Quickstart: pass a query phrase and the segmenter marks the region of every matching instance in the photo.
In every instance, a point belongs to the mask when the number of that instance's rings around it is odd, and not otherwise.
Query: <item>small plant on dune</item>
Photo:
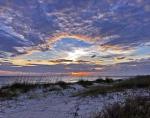
[[[80,80],[76,83],[84,87],[87,87],[93,85],[93,82],[92,81],[84,80]]]
[[[99,78],[94,81],[97,83],[104,83],[106,81],[104,79],[100,78]]]
[[[111,83],[116,82],[112,79],[107,77],[106,79],[103,79],[99,77],[99,78],[94,81],[96,83]]]
[[[69,84],[63,81],[60,81],[54,84],[61,86],[60,87],[64,89],[65,89],[69,87],[68,85]]]
[[[110,78],[107,78],[105,79],[106,83],[113,83],[114,81],[114,80]]]

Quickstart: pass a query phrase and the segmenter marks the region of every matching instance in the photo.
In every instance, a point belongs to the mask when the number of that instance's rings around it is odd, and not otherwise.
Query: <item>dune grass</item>
[[[84,80],[80,80],[77,82],[75,83],[78,84],[86,88],[91,86],[95,84],[96,83],[109,84],[111,84],[116,81],[110,78],[102,79],[103,78],[99,78],[93,81]]]
[[[11,99],[20,95],[24,93],[26,93],[30,91],[38,88],[42,88],[44,92],[51,91],[55,91],[66,89],[70,87],[69,85],[76,84],[78,84],[84,87],[88,87],[92,85],[96,82],[96,83],[100,83],[101,80],[97,81],[98,80],[94,81],[80,80],[78,82],[72,83],[67,83],[63,81],[59,81],[55,83],[44,83],[40,84],[36,83],[32,83],[22,82],[23,83],[18,82],[14,83],[15,84],[5,86],[1,88],[0,89],[0,99]],[[105,80],[102,80],[102,82],[105,82]],[[61,88],[59,88],[55,86],[59,86]]]
[[[92,118],[150,118],[150,96],[146,97],[138,97],[127,99],[124,104],[115,103],[111,106],[106,106],[102,111],[95,113],[94,114]]]
[[[150,76],[139,76],[125,80],[119,81],[117,80],[113,80],[109,78],[105,79],[106,80],[100,79],[100,78],[94,81],[82,80],[77,81],[79,82],[71,83],[65,83],[67,82],[60,81],[56,83],[45,83],[41,84],[35,83],[15,83],[9,86],[5,86],[1,88],[0,89],[0,99],[11,99],[14,97],[16,97],[24,93],[26,93],[30,91],[38,88],[42,88],[45,92],[48,91],[56,91],[66,89],[70,87],[70,85],[75,84],[81,85],[82,86],[86,88],[82,91],[80,91],[74,94],[73,96],[83,96],[81,97],[90,96],[96,96],[100,94],[104,94],[112,92],[121,91],[125,89],[142,88],[150,88]],[[95,83],[102,84],[100,85],[94,85]],[[57,87],[55,86],[59,86],[59,88]],[[93,84],[94,86],[92,86]]]
[[[10,86],[6,86],[1,88],[0,91],[0,98],[3,99],[1,98],[10,99],[17,96],[22,93],[25,93],[35,88],[36,88],[38,87],[34,84],[24,83],[20,84],[22,83],[16,83]]]
[[[79,96],[83,97],[90,96],[96,96],[100,94],[104,94],[113,92],[117,92],[122,91],[126,89],[130,89],[143,88],[150,88],[150,76],[136,76],[138,77],[131,78],[126,80],[114,82],[108,85],[104,85],[104,86],[101,85],[89,87],[88,89],[81,91],[78,92],[73,95],[74,96]]]
[[[27,82],[21,83],[15,83],[11,85],[5,86],[1,88],[0,89],[0,100],[9,99],[13,99],[11,98],[17,97],[22,94],[38,88],[43,90],[43,92],[52,91],[56,91],[66,89],[70,86],[67,85],[69,84],[61,81],[60,81],[56,83],[45,83],[41,84],[33,83],[25,83]]]
[[[150,87],[150,76],[136,76],[136,77],[125,80],[118,83],[114,85],[114,87],[119,88],[141,88]]]

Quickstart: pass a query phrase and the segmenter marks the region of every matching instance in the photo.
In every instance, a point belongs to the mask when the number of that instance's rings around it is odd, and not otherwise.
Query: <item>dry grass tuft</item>
[[[115,103],[111,106],[107,106],[105,109],[98,113],[94,113],[96,114],[92,117],[95,118],[150,118],[150,97],[134,97],[136,98],[128,99],[126,100],[124,104],[121,104]]]

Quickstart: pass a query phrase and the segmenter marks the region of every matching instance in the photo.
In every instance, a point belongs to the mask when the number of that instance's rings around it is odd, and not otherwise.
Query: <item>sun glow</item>
[[[89,72],[72,72],[71,75],[74,76],[80,77],[81,76],[90,76],[92,74]]]
[[[50,37],[51,38],[46,39],[46,42],[42,44],[39,44],[39,45],[26,48],[26,52],[25,55],[31,54],[35,52],[40,51],[42,48],[42,50],[51,49],[53,44],[57,41],[58,41],[64,38],[72,38],[85,41],[89,43],[93,43],[97,41],[98,39],[102,39],[101,38],[100,36],[95,37],[85,36],[87,35],[75,34],[70,34],[63,32],[65,33],[57,33]]]
[[[74,52],[68,52],[68,57],[67,55],[66,59],[69,59],[74,61],[77,61],[78,58],[82,56],[84,56],[88,53],[84,50],[82,49],[78,49],[76,50],[72,51]]]

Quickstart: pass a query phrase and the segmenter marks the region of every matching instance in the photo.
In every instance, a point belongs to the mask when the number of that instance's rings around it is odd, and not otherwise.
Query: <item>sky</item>
[[[15,75],[21,73],[40,74],[45,73],[49,74],[54,73],[81,73],[104,75],[137,75],[150,74],[150,0],[0,0],[0,75]]]

